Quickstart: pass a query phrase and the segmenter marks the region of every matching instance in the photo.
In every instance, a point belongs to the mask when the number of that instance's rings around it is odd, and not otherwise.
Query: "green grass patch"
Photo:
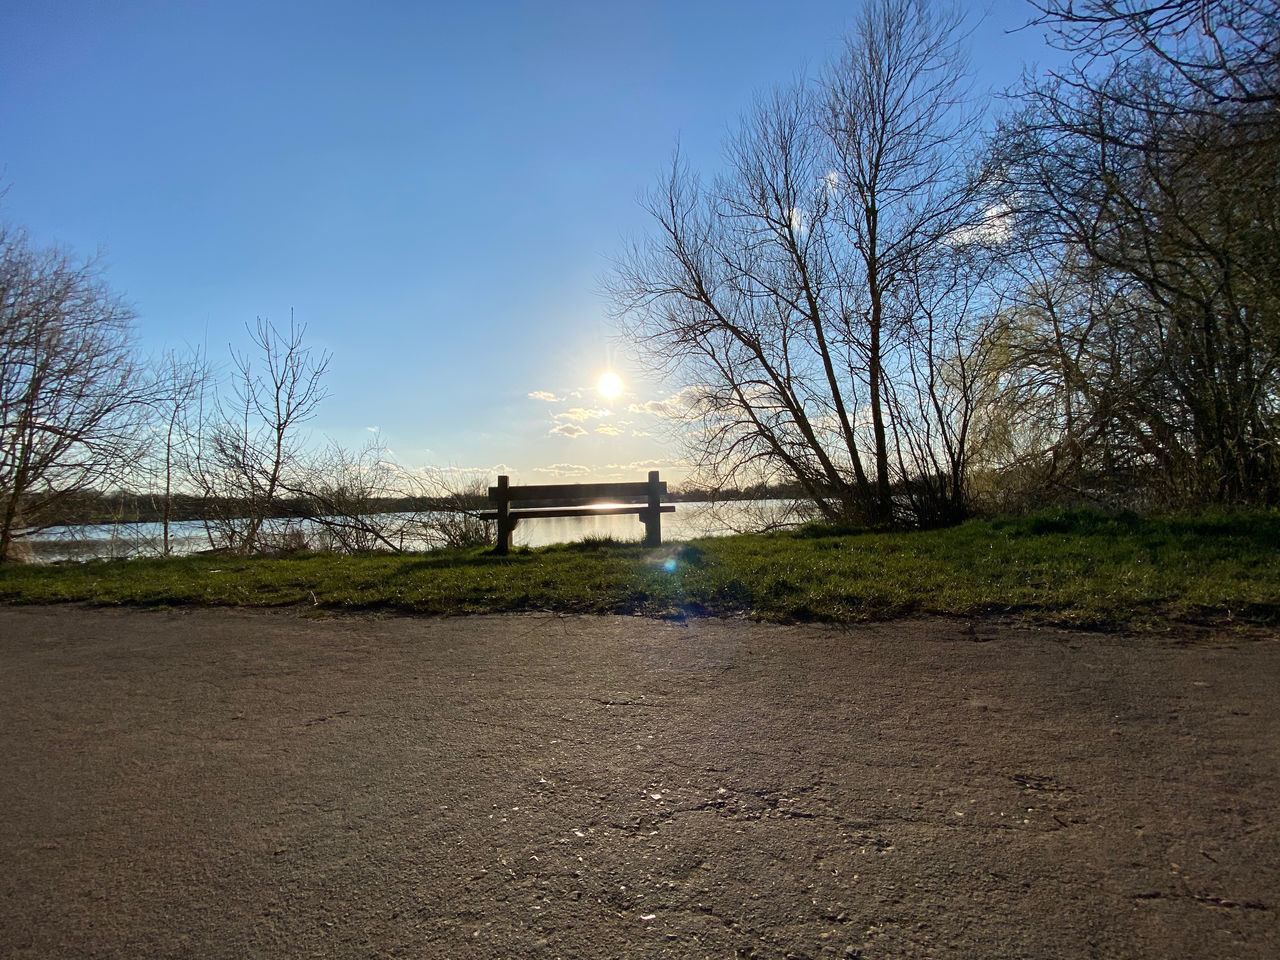
[[[496,556],[484,547],[411,556],[306,554],[285,558],[200,557],[0,568],[0,601],[19,603],[79,602],[141,606],[220,605],[248,607],[303,606],[329,610],[375,610],[438,615],[545,610],[588,613],[633,613],[662,617],[745,615],[766,620],[853,623],[921,614],[959,615],[1012,614],[1033,622],[1101,629],[1153,627],[1173,620],[1270,625],[1280,621],[1280,510],[1156,517],[1075,511],[971,522],[951,529],[904,533],[864,532],[814,526],[793,532],[706,539],[649,550],[638,544],[593,540]]]

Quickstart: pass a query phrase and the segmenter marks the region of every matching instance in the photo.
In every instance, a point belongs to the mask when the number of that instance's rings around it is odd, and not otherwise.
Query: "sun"
[[[597,385],[598,392],[604,397],[608,399],[613,399],[619,397],[623,389],[623,384],[620,378],[614,372],[606,372],[599,379]]]

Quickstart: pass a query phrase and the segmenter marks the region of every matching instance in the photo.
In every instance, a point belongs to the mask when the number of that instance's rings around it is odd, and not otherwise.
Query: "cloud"
[[[641,404],[632,403],[628,408],[630,412],[650,415],[673,420],[685,419],[689,416],[702,392],[699,387],[687,387],[662,400],[651,400]]]
[[[638,438],[647,437],[652,435],[647,431],[641,430],[637,430],[633,429],[630,436]]]
[[[943,238],[943,242],[953,246],[962,246],[974,243],[993,244],[997,245],[1005,243],[1013,234],[1013,211],[1007,204],[999,203],[988,208],[983,212],[982,222],[961,227]]]
[[[541,473],[563,478],[582,477],[592,472],[591,468],[584,465],[561,463],[547,466],[534,468],[534,473]]]
[[[557,463],[533,468],[533,473],[548,475],[559,479],[582,480],[589,479],[599,482],[640,480],[648,470],[657,469],[661,471],[680,470],[688,465],[687,461],[678,458],[664,460],[650,459],[633,461],[628,463],[614,463],[591,466],[567,463]]]
[[[596,409],[575,407],[561,413],[555,414],[554,418],[557,420],[566,420],[578,422],[609,416],[611,411],[600,409]]]
[[[609,424],[603,424],[595,427],[595,432],[599,434],[611,436],[617,436],[623,432],[619,427]]]
[[[481,466],[472,466],[452,464],[442,465],[423,465],[408,467],[396,461],[386,461],[386,467],[401,475],[422,480],[442,481],[451,484],[458,482],[469,482],[476,479],[505,474],[509,475],[516,472],[511,466],[504,463]]]
[[[621,463],[607,464],[604,469],[618,471],[625,473],[632,473],[657,468],[670,468],[674,466],[687,465],[687,461],[681,458],[672,459],[649,459],[632,461],[628,463]]]
[[[571,439],[585,435],[588,431],[573,423],[563,423],[555,427],[549,431],[549,435],[560,435]]]
[[[664,417],[674,416],[674,408],[668,405],[666,401],[652,400],[640,404],[634,403],[629,405],[628,410],[633,413],[646,414]]]
[[[528,393],[528,398],[543,401],[550,403],[555,403],[560,402],[562,398],[558,397],[553,393],[539,390]]]

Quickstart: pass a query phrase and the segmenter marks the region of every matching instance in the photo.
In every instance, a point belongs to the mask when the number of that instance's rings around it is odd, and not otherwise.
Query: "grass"
[[[246,607],[299,606],[352,611],[376,610],[437,615],[544,610],[590,613],[633,613],[663,617],[743,615],[773,621],[865,622],[921,614],[958,615],[1011,614],[1031,622],[1100,629],[1151,628],[1178,621],[1275,625],[1280,614],[1280,510],[1148,518],[1077,511],[971,522],[946,530],[903,533],[860,533],[816,526],[792,532],[707,539],[647,550],[640,545],[599,539],[496,556],[483,547],[412,556],[303,554],[286,558],[201,557],[0,568],[0,601],[15,603],[80,602],[138,606],[223,605]]]

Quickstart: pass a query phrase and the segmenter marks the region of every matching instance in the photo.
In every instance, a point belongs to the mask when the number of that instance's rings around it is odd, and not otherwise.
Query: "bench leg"
[[[649,510],[639,515],[639,519],[644,523],[646,531],[644,543],[645,547],[656,547],[661,545],[661,512],[657,510]]]
[[[510,517],[509,484],[509,476],[499,474],[497,487],[490,490],[490,497],[497,500],[497,541],[495,545],[495,555],[507,555],[512,545],[512,533],[516,522]]]
[[[661,543],[661,530],[660,483],[658,471],[650,471],[648,477],[648,510],[640,515],[646,527],[645,547],[658,547]]]
[[[515,520],[508,520],[505,522],[500,518],[497,525],[497,538],[494,552],[498,555],[507,555],[512,547],[513,541],[513,533],[515,525]]]

